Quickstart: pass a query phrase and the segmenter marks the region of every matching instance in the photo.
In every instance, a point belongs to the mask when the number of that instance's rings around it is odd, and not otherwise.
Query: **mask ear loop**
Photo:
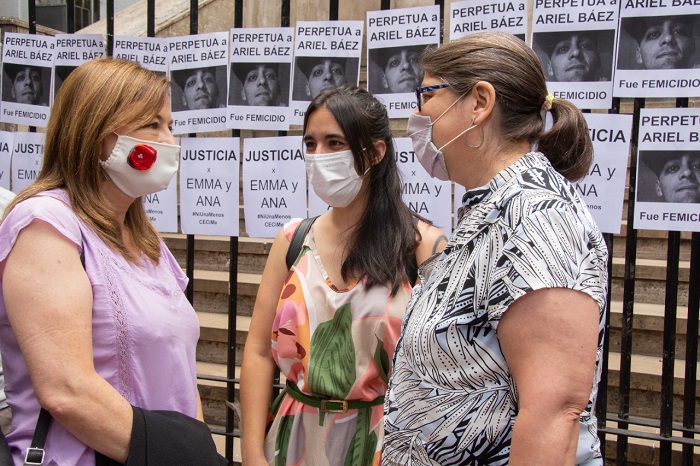
[[[480,127],[481,131],[481,140],[479,144],[475,146],[472,145],[468,143],[467,138],[467,134],[465,134],[465,143],[469,148],[473,149],[477,149],[481,147],[483,145],[484,141],[484,130],[483,126],[479,125],[475,125]],[[472,126],[474,126],[475,117],[472,122]]]

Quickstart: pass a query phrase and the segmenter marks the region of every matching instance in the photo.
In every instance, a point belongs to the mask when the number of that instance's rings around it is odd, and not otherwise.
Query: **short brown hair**
[[[474,34],[436,48],[427,49],[420,60],[424,73],[433,75],[452,85],[458,95],[467,94],[479,80],[489,82],[495,89],[498,114],[500,118],[501,134],[508,142],[528,141],[538,147],[550,161],[555,169],[569,180],[577,180],[586,175],[592,161],[593,152],[587,124],[580,110],[567,100],[555,98],[552,103],[551,111],[554,123],[550,131],[545,133],[541,111],[548,94],[546,82],[538,57],[524,42],[511,34],[495,32]]]
[[[138,259],[124,246],[120,224],[106,208],[109,204],[99,190],[105,175],[99,164],[105,140],[119,128],[129,125],[140,127],[151,121],[161,109],[169,92],[169,83],[167,79],[143,68],[134,62],[104,58],[85,63],[70,73],[57,94],[46,132],[43,166],[35,182],[20,192],[6,212],[19,202],[49,189],[60,188],[67,192],[74,211],[84,221],[91,226],[104,242],[130,260]],[[125,223],[139,249],[157,264],[160,255],[159,236],[146,216],[141,199],[136,199],[126,212]]]

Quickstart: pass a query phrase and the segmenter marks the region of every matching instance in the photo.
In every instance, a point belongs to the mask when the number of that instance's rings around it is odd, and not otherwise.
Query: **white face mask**
[[[108,159],[100,162],[110,178],[123,193],[131,197],[135,198],[161,191],[167,187],[178,169],[179,163],[180,146],[137,139],[127,136],[117,135],[117,141]]]
[[[346,207],[355,199],[362,185],[363,177],[357,174],[354,167],[354,158],[351,150],[325,154],[305,154],[305,160],[307,177],[315,192],[324,202],[333,207]]]

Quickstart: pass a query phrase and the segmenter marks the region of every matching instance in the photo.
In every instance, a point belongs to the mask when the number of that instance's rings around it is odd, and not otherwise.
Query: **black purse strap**
[[[286,263],[288,270],[292,267],[300,252],[305,238],[310,230],[314,222],[319,216],[307,218],[301,221],[292,238],[286,257]]]
[[[49,429],[52,421],[52,417],[50,413],[42,407],[40,411],[32,440],[29,447],[26,452],[24,466],[39,466],[43,465],[45,454],[45,446]],[[84,246],[81,240],[80,262],[85,270],[85,263]]]

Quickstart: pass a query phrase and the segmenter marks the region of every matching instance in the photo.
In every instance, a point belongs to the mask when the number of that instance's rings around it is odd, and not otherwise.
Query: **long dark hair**
[[[341,268],[341,273],[344,280],[353,275],[366,274],[367,285],[384,284],[390,286],[392,296],[397,292],[402,284],[410,279],[407,270],[415,267],[415,253],[420,237],[415,222],[416,217],[402,201],[400,177],[386,108],[369,92],[354,86],[345,85],[322,92],[310,104],[304,116],[304,133],[306,133],[309,116],[319,108],[325,108],[333,114],[343,131],[360,173],[364,173],[369,168],[368,202],[358,226],[349,239],[348,254]],[[371,165],[378,155],[374,149],[374,143],[380,140],[386,143],[386,152],[380,162]]]

